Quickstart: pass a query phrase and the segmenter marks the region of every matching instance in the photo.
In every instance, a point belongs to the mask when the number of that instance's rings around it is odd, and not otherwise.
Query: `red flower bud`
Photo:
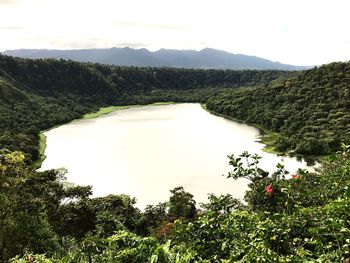
[[[267,184],[266,191],[269,195],[270,194],[273,192],[272,184],[270,183],[268,186]]]

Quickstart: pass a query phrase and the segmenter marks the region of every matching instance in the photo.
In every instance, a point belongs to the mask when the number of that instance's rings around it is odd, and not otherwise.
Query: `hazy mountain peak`
[[[200,52],[217,52],[224,53],[228,53],[231,54],[229,52],[221,50],[210,48],[204,48],[199,51]]]
[[[205,48],[199,51],[191,50],[184,50],[168,49],[162,48],[156,51],[152,52],[145,48],[135,49],[128,47],[114,47],[107,49],[92,49],[70,50],[27,49],[7,50],[3,54],[20,57],[36,59],[41,58],[71,59],[76,61],[91,62],[124,66],[157,67],[199,68],[214,69],[269,69],[292,70],[298,70],[308,68],[284,64],[257,57],[240,54],[234,54],[226,51],[210,48]]]

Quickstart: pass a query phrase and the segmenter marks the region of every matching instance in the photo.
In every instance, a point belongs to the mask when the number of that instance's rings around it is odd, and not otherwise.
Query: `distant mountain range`
[[[140,49],[134,49],[126,47],[124,48],[96,49],[64,50],[34,49],[28,49],[8,50],[1,53],[3,54],[18,57],[36,59],[44,58],[67,59],[82,62],[92,62],[122,66],[155,67],[199,68],[204,69],[233,69],[237,70],[244,69],[256,69],[301,70],[310,67],[288,65],[258,57],[239,54],[233,54],[225,51],[208,48],[203,49],[199,51],[191,50],[184,50],[162,49],[152,52],[144,48]]]

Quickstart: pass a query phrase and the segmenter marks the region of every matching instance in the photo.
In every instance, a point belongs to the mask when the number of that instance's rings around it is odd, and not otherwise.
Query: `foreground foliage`
[[[110,196],[102,198],[88,198],[89,189],[74,188],[66,188],[59,182],[56,171],[45,172],[53,175],[51,179],[43,178],[41,173],[27,169],[21,153],[2,153],[1,165],[2,186],[0,190],[2,216],[0,252],[4,263],[12,255],[11,263],[28,262],[73,262],[252,262],[347,262],[350,258],[350,147],[343,145],[343,151],[329,157],[317,172],[311,173],[301,170],[296,174],[290,175],[280,163],[275,173],[271,175],[259,168],[259,157],[245,152],[239,156],[228,156],[233,170],[226,176],[233,179],[246,178],[250,181],[244,204],[228,195],[219,196],[209,195],[209,202],[202,205],[202,209],[196,209],[193,196],[181,187],[173,189],[169,202],[155,206],[148,206],[143,213],[134,207],[135,201],[127,196]],[[36,177],[35,184],[27,184]],[[61,202],[74,196],[74,200]]]
[[[230,262],[339,262],[350,259],[350,216],[349,212],[350,204],[350,158],[349,148],[345,147],[344,152],[332,157],[321,169],[318,173],[310,173],[303,171],[293,175],[288,179],[283,178],[286,174],[283,166],[279,164],[277,172],[270,177],[266,176],[261,176],[262,172],[258,167],[258,157],[245,153],[237,158],[230,156],[230,162],[234,169],[227,177],[251,177],[250,189],[246,194],[247,206],[241,208],[232,202],[232,207],[237,207],[233,212],[227,211],[227,205],[225,199],[221,196],[222,210],[214,209],[207,210],[196,220],[190,223],[177,222],[175,230],[178,242],[186,247],[186,251],[192,255],[192,260],[196,261],[221,262],[222,258]],[[242,165],[241,158],[248,160],[249,165]]]

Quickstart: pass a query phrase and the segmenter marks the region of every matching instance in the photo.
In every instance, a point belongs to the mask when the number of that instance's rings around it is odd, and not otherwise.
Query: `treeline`
[[[80,63],[71,61],[47,59],[41,60],[33,60],[16,58],[0,55],[0,148],[5,148],[12,151],[19,150],[25,153],[29,162],[38,159],[38,151],[39,131],[64,123],[79,117],[86,113],[94,111],[103,106],[134,104],[146,104],[159,101],[190,102],[203,102],[222,89],[251,85],[266,85],[276,78],[293,75],[295,72],[269,70],[265,71],[248,70],[242,71],[218,70],[200,70],[165,68],[151,68],[119,67],[88,63]]]
[[[274,143],[277,151],[291,151],[295,153],[317,155],[324,155],[339,150],[341,142],[350,143],[350,62],[347,63],[334,63],[305,71],[298,76],[263,87],[225,91],[210,98],[207,102],[207,107],[212,111],[232,117],[253,124],[258,124],[280,134]]]

